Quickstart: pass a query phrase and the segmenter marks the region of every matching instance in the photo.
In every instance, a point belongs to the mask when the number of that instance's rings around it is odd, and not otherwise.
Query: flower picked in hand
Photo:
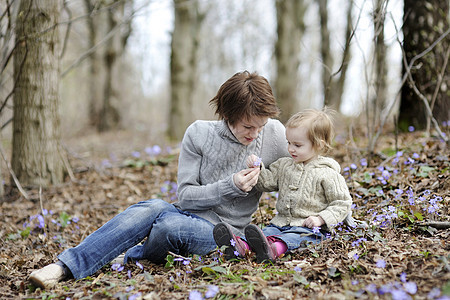
[[[260,167],[260,166],[262,162],[262,158],[258,157],[257,158],[253,163],[253,167]]]

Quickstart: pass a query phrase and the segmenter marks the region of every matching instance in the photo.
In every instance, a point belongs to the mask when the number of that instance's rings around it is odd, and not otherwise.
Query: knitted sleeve
[[[259,174],[257,185],[254,187],[258,190],[264,192],[279,191],[279,178],[282,171],[283,166],[282,162],[284,158],[281,158],[274,162],[267,168],[262,163],[261,168],[260,176]]]
[[[342,175],[337,172],[330,170],[327,175],[322,181],[322,184],[328,205],[326,209],[320,212],[319,214],[324,220],[327,226],[329,227],[343,221],[350,211],[351,207],[352,201],[346,182]]]
[[[200,183],[200,169],[203,155],[200,145],[204,144],[204,139],[208,136],[204,133],[208,128],[202,128],[202,123],[196,122],[187,128],[181,146],[178,169],[178,205],[182,210],[197,211],[207,210],[220,204],[221,199],[233,198],[238,196],[242,197],[248,194],[236,187],[233,181],[232,174],[221,180],[204,185]]]

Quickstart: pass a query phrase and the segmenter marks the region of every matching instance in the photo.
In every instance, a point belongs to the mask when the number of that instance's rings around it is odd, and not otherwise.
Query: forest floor
[[[124,265],[107,265],[93,275],[81,280],[68,279],[48,290],[37,289],[29,283],[28,276],[33,271],[55,261],[60,252],[81,242],[85,237],[125,208],[141,200],[157,197],[172,202],[175,196],[177,164],[177,148],[158,150],[157,145],[136,144],[119,133],[104,139],[84,137],[67,143],[72,174],[64,184],[45,189],[27,189],[27,198],[16,190],[7,189],[7,198],[1,203],[0,220],[0,299],[296,299],[450,299],[450,247],[449,210],[450,192],[449,152],[444,143],[435,138],[426,137],[419,131],[396,136],[384,135],[377,144],[377,153],[370,158],[364,151],[367,139],[363,137],[338,137],[332,156],[341,164],[354,201],[353,214],[355,218],[368,224],[368,228],[352,228],[337,226],[329,237],[320,244],[289,253],[272,264],[256,264],[252,257],[234,261],[222,261],[217,251],[206,256],[179,257],[169,254],[166,265],[158,265],[145,261]],[[254,216],[254,223],[267,225],[274,213],[276,193],[263,195],[260,207]]]

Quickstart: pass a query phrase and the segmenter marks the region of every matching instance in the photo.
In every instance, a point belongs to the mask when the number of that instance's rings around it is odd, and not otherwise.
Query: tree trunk
[[[450,97],[448,63],[450,37],[448,33],[449,27],[449,2],[438,0],[404,0],[404,24],[403,28],[404,42],[404,59],[406,63],[403,68],[403,74],[410,72],[413,81],[405,84],[402,89],[399,119],[398,123],[401,130],[406,130],[411,125],[418,129],[425,129],[427,122],[427,110],[417,91],[427,99],[432,110],[432,114],[439,124],[450,119]],[[413,60],[413,64],[411,70],[407,67]],[[435,46],[433,44],[443,37]],[[428,53],[423,52],[431,49]]]
[[[14,91],[14,112],[12,158],[12,168],[22,185],[29,186],[45,186],[61,183],[63,179],[64,168],[59,149],[60,136],[59,101],[58,91],[59,85],[59,69],[60,55],[58,24],[61,1],[33,0],[21,0],[16,25],[16,49],[14,57],[14,76],[17,80]]]
[[[108,41],[106,45],[106,50],[103,57],[105,68],[105,76],[103,96],[103,102],[100,113],[100,121],[98,129],[101,132],[116,129],[119,127],[121,119],[120,110],[121,91],[116,89],[115,78],[120,78],[120,73],[117,69],[122,55],[126,46],[127,39],[130,33],[130,26],[126,27],[126,30],[117,30],[118,26],[121,27],[126,24],[124,17],[124,10],[127,3],[132,1],[113,0],[108,4],[109,8],[107,11],[107,32],[117,31]]]
[[[276,0],[277,24],[277,33],[278,37],[275,46],[275,53],[277,64],[277,76],[275,82],[275,92],[281,111],[280,120],[285,123],[289,117],[297,111],[298,94],[297,91],[299,79],[298,72],[299,65],[300,45],[301,39],[305,29],[303,18],[307,7],[303,0],[294,1],[288,0]]]
[[[169,123],[168,134],[170,139],[179,140],[183,137],[186,127],[193,121],[191,117],[192,115],[193,96],[197,67],[197,57],[199,42],[199,36],[200,28],[205,16],[199,12],[198,0],[174,0],[175,20],[175,24],[172,36],[170,69],[171,73],[171,97]]]
[[[376,97],[374,103],[375,107],[374,114],[375,114],[374,119],[378,120],[380,115],[382,111],[386,106],[387,88],[387,70],[386,61],[387,49],[386,45],[384,41],[384,33],[386,13],[387,0],[376,0],[376,7],[374,11],[374,28],[375,50],[375,76],[374,76]]]
[[[98,128],[100,121],[100,112],[103,92],[102,87],[103,86],[101,78],[101,61],[99,52],[96,48],[89,56],[89,74],[88,72],[89,80],[89,122],[91,126]],[[102,17],[96,11],[98,8],[92,0],[84,0],[86,13],[90,15],[87,19],[88,31],[88,46],[90,50],[96,47],[99,28],[99,20]]]
[[[334,65],[333,55],[330,43],[330,33],[328,27],[328,19],[327,0],[319,0],[319,10],[321,30],[321,51],[323,67],[322,75],[322,79],[324,98],[324,105],[339,111],[342,102],[342,98],[346,76],[350,59],[350,43],[353,32],[352,16],[353,4],[352,0],[348,1],[346,17],[346,24],[345,40],[346,42],[343,50],[341,63],[337,71],[333,71]]]

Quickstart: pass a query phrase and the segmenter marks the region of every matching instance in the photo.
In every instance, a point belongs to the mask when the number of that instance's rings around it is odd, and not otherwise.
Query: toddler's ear
[[[325,148],[326,144],[324,140],[320,140],[319,142],[318,149],[319,151],[323,151],[326,147]]]

